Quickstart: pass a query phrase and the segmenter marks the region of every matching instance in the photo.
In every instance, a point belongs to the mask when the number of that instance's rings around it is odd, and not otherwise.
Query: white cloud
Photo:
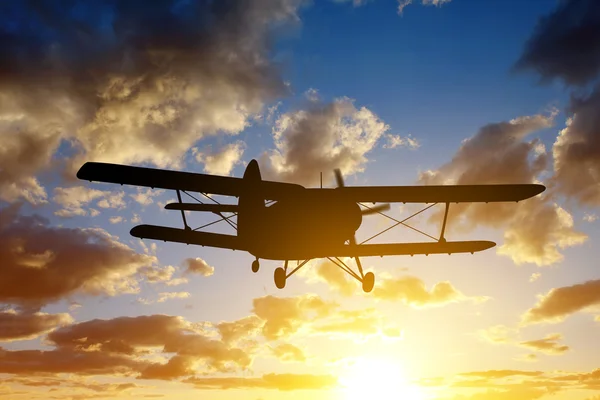
[[[211,152],[212,151],[205,152],[201,152],[194,148],[196,160],[204,164],[204,171],[209,174],[224,175],[229,175],[235,166],[241,162],[241,158],[245,150],[245,143],[241,141],[236,141],[238,142],[230,143],[223,147],[219,151]]]
[[[272,131],[276,149],[263,155],[261,161],[265,178],[298,183],[307,185],[319,182],[320,172],[330,174],[334,168],[341,168],[343,175],[350,175],[358,172],[362,172],[367,161],[366,154],[372,150],[380,138],[389,130],[389,126],[382,121],[371,111],[364,107],[356,108],[353,100],[344,97],[327,104],[319,103],[311,103],[308,109],[289,112],[279,116]]]

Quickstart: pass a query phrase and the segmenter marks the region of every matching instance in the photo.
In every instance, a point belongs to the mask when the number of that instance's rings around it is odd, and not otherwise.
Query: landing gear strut
[[[252,272],[257,273],[259,271],[260,265],[258,258],[252,262]]]

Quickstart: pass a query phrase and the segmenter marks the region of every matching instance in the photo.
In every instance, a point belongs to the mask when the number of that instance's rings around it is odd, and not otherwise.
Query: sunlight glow
[[[342,374],[339,379],[343,392],[342,400],[360,400],[381,399],[426,400],[428,398],[420,387],[409,382],[400,364],[389,360],[382,359],[360,358],[346,369]]]

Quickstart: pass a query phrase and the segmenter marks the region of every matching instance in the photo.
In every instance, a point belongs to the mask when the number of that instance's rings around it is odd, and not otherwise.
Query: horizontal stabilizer
[[[241,241],[237,236],[203,232],[159,226],[149,225],[140,225],[131,229],[130,234],[141,239],[150,239],[198,245],[235,250],[247,250],[246,246],[243,245]]]
[[[165,209],[173,210],[196,211],[200,211],[218,213],[229,212],[233,213],[238,212],[238,205],[224,204],[211,204],[189,203],[170,203],[165,205]]]

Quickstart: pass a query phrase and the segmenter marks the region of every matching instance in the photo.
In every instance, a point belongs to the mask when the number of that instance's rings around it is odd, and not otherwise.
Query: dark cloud
[[[61,326],[68,325],[74,321],[69,314],[63,313],[59,314],[35,313],[17,313],[13,311],[0,312],[0,342],[32,339],[49,332]]]
[[[0,373],[27,375],[39,373],[71,373],[81,375],[108,375],[131,374],[141,371],[148,366],[148,362],[136,360],[120,354],[93,352],[75,352],[68,349],[58,349],[49,351],[35,350],[23,350],[11,351],[0,348]]]
[[[249,355],[239,348],[230,347],[221,341],[196,333],[192,325],[179,317],[160,315],[134,317],[121,317],[109,320],[92,320],[54,331],[48,335],[48,340],[60,348],[66,348],[75,351],[99,351],[103,353],[110,353],[132,355],[140,354],[140,348],[147,347],[161,348],[164,353],[176,353],[166,364],[154,364],[143,371],[141,377],[151,379],[170,379],[193,374],[195,365],[202,362],[211,370],[227,370],[230,363],[245,369],[251,362]]]
[[[523,322],[527,324],[545,322],[559,322],[563,320],[568,316],[589,307],[600,304],[600,280],[591,280],[584,283],[552,289],[546,294],[541,297],[537,304],[526,312],[523,316]]]
[[[515,69],[530,69],[535,71],[546,81],[559,78],[572,85],[583,85],[596,78],[600,72],[600,3],[596,0],[561,0],[553,12],[539,20],[533,34],[526,43],[524,51],[516,64]]]
[[[600,86],[596,86],[592,93],[586,97],[578,96],[572,97],[570,108],[571,115],[566,126],[559,134],[553,146],[554,166],[555,174],[553,179],[561,193],[576,199],[582,204],[590,206],[600,206]]]
[[[0,148],[0,197],[11,201],[19,197],[35,202],[45,201],[46,193],[34,176],[50,164],[53,155],[63,140],[68,141],[77,154],[70,163],[69,174],[87,160],[129,163],[149,162],[159,166],[176,165],[182,156],[198,140],[217,133],[237,134],[249,124],[251,117],[262,112],[264,104],[287,91],[278,68],[270,59],[270,33],[273,27],[297,19],[296,13],[303,0],[202,0],[188,1],[166,0],[146,1],[86,0],[3,1],[0,7],[0,130],[4,138]]]
[[[526,140],[528,135],[536,131],[553,126],[554,112],[549,115],[535,115],[516,118],[510,121],[489,124],[481,128],[477,134],[465,140],[450,162],[433,171],[427,171],[421,174],[419,183],[430,184],[486,184],[537,183],[541,174],[547,170],[548,155],[542,142],[538,139]],[[588,236],[575,230],[571,214],[566,210],[555,203],[554,194],[550,191],[544,194],[517,204],[513,203],[495,203],[491,204],[471,203],[452,205],[449,215],[449,228],[466,231],[474,229],[478,224],[505,229],[505,243],[498,248],[498,252],[509,256],[517,263],[531,262],[541,266],[559,262],[563,257],[559,250],[583,243]]]
[[[137,288],[136,274],[139,268],[150,265],[155,261],[153,257],[136,253],[101,229],[93,228],[89,229],[53,227],[43,217],[20,215],[18,205],[0,209],[0,257],[2,264],[0,271],[0,301],[34,308],[78,293],[114,295],[118,293],[136,292]]]

